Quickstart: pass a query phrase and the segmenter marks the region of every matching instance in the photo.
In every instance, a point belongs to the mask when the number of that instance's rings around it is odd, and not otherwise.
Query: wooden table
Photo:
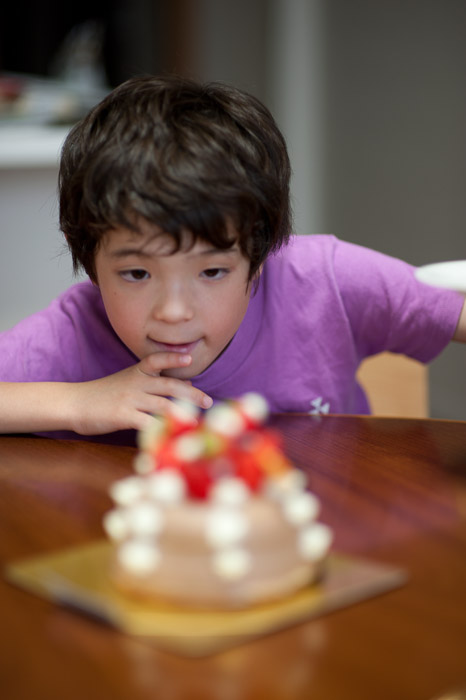
[[[326,416],[282,416],[272,420],[284,435],[288,455],[309,474],[310,486],[323,502],[321,518],[335,529],[337,550],[405,568],[410,576],[407,584],[383,595],[210,658],[198,660],[180,658],[123,635],[102,624],[34,596],[0,580],[1,641],[0,646],[0,697],[5,700],[78,699],[88,698],[134,700],[145,698],[204,700],[282,699],[367,700],[431,700],[466,683],[466,422]],[[106,491],[111,481],[130,473],[134,448],[3,435],[0,439],[0,554],[2,565],[14,560],[101,538],[101,518],[111,504]]]

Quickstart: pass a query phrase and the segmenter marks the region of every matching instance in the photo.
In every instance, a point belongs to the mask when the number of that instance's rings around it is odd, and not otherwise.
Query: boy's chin
[[[199,375],[207,369],[214,363],[217,358],[215,358],[210,362],[205,362],[203,363],[198,361],[187,367],[171,368],[164,370],[160,373],[162,376],[180,379],[183,380],[189,380]]]

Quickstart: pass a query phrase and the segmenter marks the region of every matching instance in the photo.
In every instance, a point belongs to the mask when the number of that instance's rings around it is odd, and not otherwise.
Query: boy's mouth
[[[179,344],[164,343],[157,341],[153,341],[158,348],[162,351],[167,352],[172,352],[186,354],[190,354],[195,348],[199,342],[198,340],[192,342]]]

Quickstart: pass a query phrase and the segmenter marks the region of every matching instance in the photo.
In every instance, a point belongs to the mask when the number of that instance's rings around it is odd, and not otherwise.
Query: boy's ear
[[[264,265],[264,261],[259,267],[255,273],[252,279],[253,282],[258,282],[259,279],[262,273]]]
[[[262,263],[258,269],[254,274],[252,277],[248,282],[247,289],[251,289],[253,294],[257,291],[260,277],[262,273],[264,265],[264,263]]]

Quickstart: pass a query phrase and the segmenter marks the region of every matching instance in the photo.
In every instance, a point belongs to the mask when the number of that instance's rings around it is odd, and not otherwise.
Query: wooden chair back
[[[423,418],[429,416],[428,371],[427,366],[406,356],[385,352],[365,359],[361,364],[357,376],[360,383],[366,391],[373,414],[383,416],[414,417]]]

